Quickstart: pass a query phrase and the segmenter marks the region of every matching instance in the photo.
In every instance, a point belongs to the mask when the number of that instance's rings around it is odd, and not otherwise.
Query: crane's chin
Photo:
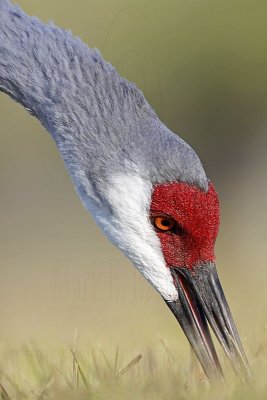
[[[223,380],[223,373],[210,333],[208,324],[210,325],[237,373],[242,372],[245,377],[249,377],[251,374],[249,365],[246,357],[230,310],[218,277],[215,264],[211,263],[206,263],[191,270],[184,268],[171,268],[172,275],[179,295],[178,300],[173,302],[166,302],[180,324],[193,349],[197,356],[206,374],[209,379],[219,379]]]

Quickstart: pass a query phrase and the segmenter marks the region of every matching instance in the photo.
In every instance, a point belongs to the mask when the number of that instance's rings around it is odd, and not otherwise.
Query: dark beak
[[[245,354],[230,310],[218,277],[215,264],[208,263],[191,270],[184,268],[171,268],[172,275],[179,294],[178,300],[174,302],[167,302],[167,304],[179,322],[193,349],[197,356],[206,374],[209,379],[219,379],[223,380],[223,372],[211,338],[208,324],[210,325],[232,364],[234,369],[238,374],[242,373],[246,378],[251,375],[250,368]]]

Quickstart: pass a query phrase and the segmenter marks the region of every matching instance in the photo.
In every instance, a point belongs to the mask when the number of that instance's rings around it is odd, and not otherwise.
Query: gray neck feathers
[[[169,130],[157,117],[140,90],[119,75],[109,63],[105,62],[98,51],[90,48],[70,33],[51,24],[47,25],[40,22],[37,18],[28,16],[17,6],[13,6],[6,0],[0,0],[0,89],[22,105],[32,114],[37,117],[53,137],[79,192],[84,192],[97,202],[102,201],[104,189],[109,182],[110,176],[117,173],[139,174],[153,184],[174,181],[181,181],[196,185],[203,190],[207,190],[207,179],[202,166],[195,152],[183,141]]]

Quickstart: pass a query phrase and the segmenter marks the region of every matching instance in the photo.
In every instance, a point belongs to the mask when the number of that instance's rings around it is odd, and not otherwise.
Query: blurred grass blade
[[[116,351],[114,365],[113,372],[115,376],[117,372],[118,363],[119,347],[117,345]]]
[[[112,368],[109,362],[103,349],[101,349],[101,354],[102,354],[106,364],[108,368],[111,373],[113,372]]]
[[[93,361],[95,369],[95,373],[98,379],[101,379],[101,370],[97,360],[96,355],[94,350],[92,350],[92,353]]]
[[[71,348],[71,351],[77,367],[77,371],[80,376],[82,380],[84,385],[89,392],[91,392],[93,391],[92,387],[86,378],[85,374],[82,369],[73,350]],[[77,381],[78,383],[78,380]]]
[[[1,400],[11,400],[11,399],[7,392],[1,383],[0,384],[1,396]]]
[[[175,362],[175,358],[169,348],[165,340],[161,337],[160,338],[160,342],[165,350],[169,358],[170,359],[174,362]]]
[[[142,356],[143,355],[139,354],[122,369],[119,372],[116,377],[116,379],[120,379],[126,372],[134,366],[141,360]]]

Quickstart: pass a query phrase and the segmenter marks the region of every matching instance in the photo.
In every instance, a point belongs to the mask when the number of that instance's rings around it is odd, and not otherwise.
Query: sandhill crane
[[[210,325],[236,370],[249,374],[249,366],[230,311],[217,275],[215,264],[214,245],[219,226],[219,201],[214,187],[207,177],[200,161],[193,149],[163,124],[137,87],[120,76],[110,64],[104,61],[98,50],[92,49],[70,33],[51,24],[44,24],[34,17],[29,16],[7,0],[0,0],[0,89],[25,107],[33,116],[37,117],[53,138],[82,201],[106,236],[130,259],[135,266],[160,294],[182,327],[208,378],[221,378],[223,374],[211,337],[208,325]]]

